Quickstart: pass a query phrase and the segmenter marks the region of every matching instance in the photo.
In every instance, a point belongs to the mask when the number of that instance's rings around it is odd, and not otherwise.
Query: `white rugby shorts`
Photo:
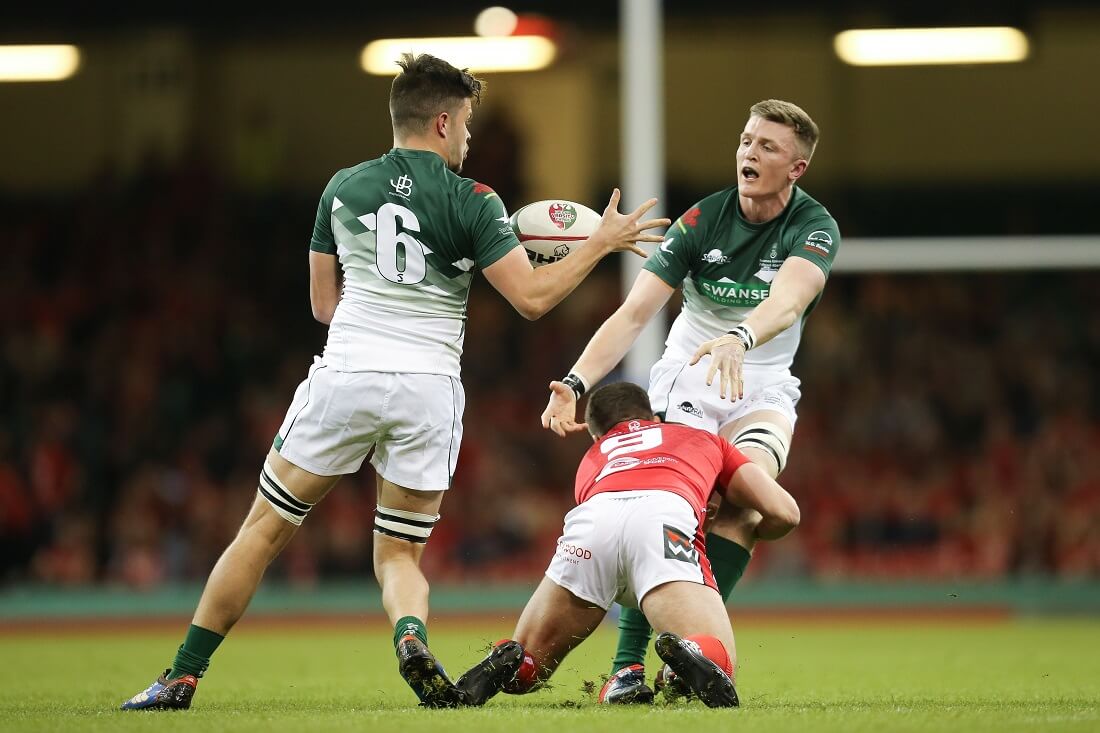
[[[373,447],[371,463],[384,479],[408,489],[432,491],[449,489],[456,465],[462,434],[462,419],[465,402],[461,381],[446,375],[376,372],[339,372],[316,357],[305,380],[299,385],[273,444],[279,454],[293,464],[312,473],[328,476],[355,473]]]
[[[710,360],[705,358],[692,367],[685,361],[662,358],[651,369],[649,395],[654,412],[665,414],[664,420],[692,426],[716,435],[720,428],[751,413],[766,410],[778,412],[788,419],[793,429],[797,418],[796,407],[801,395],[799,387],[801,381],[785,370],[766,369],[749,367],[743,368],[744,398],[734,401],[720,397],[720,387],[718,374],[710,386],[706,386],[706,376]]]
[[[566,514],[563,532],[545,575],[551,580],[580,598],[607,610],[615,602],[637,609],[649,590],[671,581],[688,581],[706,585],[717,590],[698,530],[696,514],[689,503],[679,495],[661,489],[599,493]]]

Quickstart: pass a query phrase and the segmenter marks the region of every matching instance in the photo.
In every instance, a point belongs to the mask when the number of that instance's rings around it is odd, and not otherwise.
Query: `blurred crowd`
[[[145,588],[172,581],[204,579],[255,497],[258,472],[295,387],[324,343],[325,329],[309,317],[307,250],[316,201],[288,195],[231,193],[199,163],[169,172],[152,167],[127,182],[106,176],[78,195],[0,203],[0,580],[74,586],[99,583]],[[1100,357],[1100,272],[834,276],[809,321],[795,370],[804,391],[791,459],[782,481],[801,503],[803,524],[792,536],[759,552],[749,574],[781,577],[909,579],[998,578],[1035,574],[1100,578],[1100,398],[1095,379]],[[506,581],[539,577],[572,501],[572,475],[587,438],[559,439],[538,427],[548,380],[565,372],[593,330],[620,303],[617,262],[608,262],[552,314],[533,324],[522,319],[480,278],[470,298],[463,376],[468,400],[459,470],[424,560],[432,581]],[[296,584],[370,576],[375,477],[367,463],[359,474],[345,478],[315,510],[269,574]]]

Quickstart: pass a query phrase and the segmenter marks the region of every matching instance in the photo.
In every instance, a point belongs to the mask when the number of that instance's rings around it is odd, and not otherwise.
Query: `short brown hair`
[[[799,143],[801,155],[807,160],[811,159],[819,138],[819,128],[809,115],[797,105],[781,100],[769,99],[754,104],[750,109],[750,115],[791,127]]]
[[[653,420],[654,415],[648,395],[644,389],[632,383],[626,382],[616,382],[598,388],[591,393],[586,409],[585,418],[590,433],[600,437],[616,424],[630,419]]]
[[[403,134],[420,132],[441,112],[451,110],[465,99],[472,98],[475,104],[479,104],[485,83],[471,74],[467,69],[458,69],[442,59],[426,54],[404,53],[397,63],[402,70],[392,82],[389,105],[394,132]]]

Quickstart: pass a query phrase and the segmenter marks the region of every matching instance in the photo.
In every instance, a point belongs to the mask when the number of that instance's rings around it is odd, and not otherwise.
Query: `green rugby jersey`
[[[824,207],[796,186],[789,202],[781,214],[768,222],[757,224],[746,221],[740,210],[736,185],[703,199],[677,220],[667,232],[665,241],[651,254],[644,267],[674,288],[683,284],[683,308],[669,332],[664,357],[687,361],[703,342],[721,336],[743,320],[769,293],[770,284],[787,257],[799,257],[810,260],[828,276],[841,240],[836,222]],[[746,353],[745,365],[789,369],[799,344],[803,323],[820,298],[820,294],[808,307],[800,320],[770,341]]]
[[[313,251],[337,255],[344,274],[343,292],[330,326],[323,361],[337,370],[425,373],[459,376],[467,300],[475,268],[486,268],[519,245],[502,202],[491,188],[451,172],[438,154],[424,150],[394,149],[379,158],[340,171],[331,179],[320,201],[311,243]]]

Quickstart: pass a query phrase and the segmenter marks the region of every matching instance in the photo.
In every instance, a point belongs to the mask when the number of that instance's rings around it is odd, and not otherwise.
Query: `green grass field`
[[[399,731],[410,733],[456,730],[549,733],[620,729],[635,733],[676,729],[758,731],[927,731],[1100,730],[1100,621],[948,621],[736,622],[738,634],[740,710],[708,710],[698,703],[614,709],[597,706],[594,699],[614,643],[613,630],[606,625],[566,661],[549,690],[522,697],[499,696],[482,709],[435,711],[417,709],[414,697],[398,676],[388,633],[377,626],[271,628],[248,620],[223,646],[199,688],[193,709],[182,713],[120,713],[117,704],[143,688],[169,663],[182,631],[10,632],[0,635],[0,730],[11,731],[286,731]],[[509,620],[479,624],[436,623],[431,629],[431,646],[455,677],[478,659],[488,642],[509,632]]]

